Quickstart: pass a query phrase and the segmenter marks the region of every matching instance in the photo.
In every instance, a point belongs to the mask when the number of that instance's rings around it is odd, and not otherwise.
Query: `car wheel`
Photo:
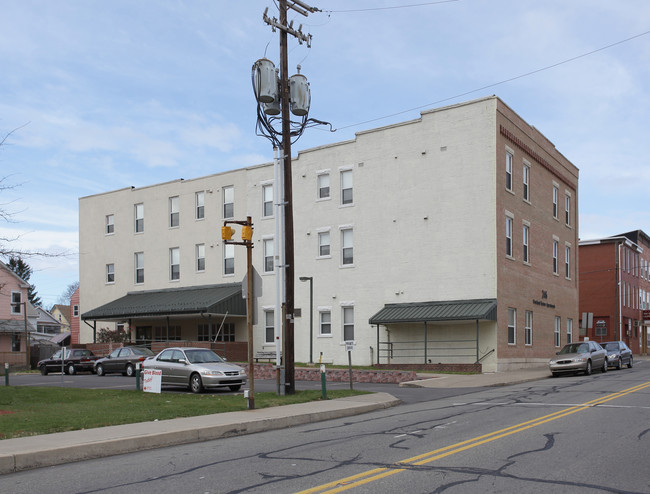
[[[591,360],[588,360],[587,363],[584,373],[587,376],[592,374],[592,365]]]
[[[619,370],[621,369],[623,364],[622,362],[622,358],[619,357],[618,361],[617,362],[616,369]]]
[[[105,374],[104,370],[103,365],[100,364],[96,366],[96,374],[99,376],[104,376]]]
[[[200,393],[203,391],[203,387],[202,382],[200,375],[195,373],[190,378],[190,388],[193,393]]]
[[[229,389],[234,392],[239,391],[241,387],[241,385],[232,385],[228,387],[230,388]]]
[[[48,370],[46,366],[45,365],[41,365],[40,367],[40,371],[42,375],[46,375],[48,374]]]
[[[607,359],[605,358],[602,369],[601,368],[602,373],[606,373],[608,370],[608,368]]]
[[[135,370],[133,365],[129,364],[128,364],[126,368],[126,375],[129,377],[134,377],[135,375]]]
[[[631,355],[629,360],[628,367],[628,368],[632,368],[633,366],[633,358]]]
[[[67,374],[72,375],[76,374],[75,373],[75,369],[74,364],[68,364],[68,365],[66,369]]]

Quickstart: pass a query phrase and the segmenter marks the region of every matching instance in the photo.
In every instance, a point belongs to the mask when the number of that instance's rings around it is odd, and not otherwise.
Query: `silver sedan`
[[[185,386],[190,388],[193,393],[201,393],[204,389],[226,387],[233,391],[238,391],[247,381],[246,371],[242,367],[227,362],[211,350],[204,348],[184,347],[167,348],[154,357],[148,359],[143,362],[143,369],[154,369],[162,371],[161,385]]]
[[[597,343],[593,341],[584,341],[565,345],[549,362],[549,367],[552,374],[555,377],[563,373],[571,373],[584,372],[585,375],[590,375],[593,369],[599,369],[603,372],[607,372],[608,367],[607,362],[607,352]]]

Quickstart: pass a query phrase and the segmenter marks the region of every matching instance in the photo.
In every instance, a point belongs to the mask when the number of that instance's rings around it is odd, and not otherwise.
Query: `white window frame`
[[[530,202],[530,175],[531,169],[530,165],[526,162],[524,162],[522,172],[523,178],[522,176],[523,188],[523,199],[528,202]]]
[[[135,252],[134,255],[134,278],[135,284],[143,284],[145,279],[144,254],[144,252]]]
[[[114,214],[107,214],[105,218],[105,235],[112,235],[115,233]]]
[[[516,309],[509,307],[507,313],[508,320],[507,323],[507,341],[508,345],[516,345]]]
[[[169,281],[180,281],[180,247],[173,247],[169,249]]]
[[[561,342],[561,333],[560,335],[561,327],[561,320],[560,316],[555,316],[554,323],[554,346],[559,349]]]
[[[319,337],[332,337],[332,316],[331,307],[326,308],[318,308],[319,318]]]
[[[115,282],[115,267],[114,263],[107,263],[106,266],[106,278],[105,280],[106,284],[114,284]]]
[[[354,195],[353,170],[350,168],[346,168],[344,169],[340,169],[340,185],[341,189],[340,202],[341,206],[350,206],[354,205]]]
[[[273,183],[267,183],[262,185],[262,218],[270,218],[274,216],[274,187]]]
[[[331,194],[330,175],[329,171],[325,172],[321,172],[317,174],[317,200],[327,200],[331,199]]]
[[[558,275],[558,258],[559,244],[559,240],[556,238],[553,239],[552,250],[552,260],[553,264],[552,265],[553,273],[554,275]]]
[[[234,218],[234,186],[226,186],[222,188],[223,195],[222,200],[222,214],[224,219]]]
[[[349,267],[354,266],[354,235],[352,227],[340,227],[341,253],[341,267]]]
[[[525,312],[525,346],[532,346],[533,342],[533,311],[527,310]]]
[[[265,318],[264,323],[264,344],[274,344],[275,340],[275,315],[273,309],[264,309],[264,314]]]
[[[506,246],[505,253],[508,258],[514,258],[513,239],[513,229],[514,219],[512,214],[506,211],[505,228],[505,234]]]
[[[224,276],[233,276],[235,273],[235,246],[232,244],[223,244],[223,272]]]
[[[134,233],[144,233],[144,203],[139,203],[134,205]]]
[[[23,314],[22,309],[23,305],[23,296],[21,291],[11,290],[11,315],[19,315]]]
[[[196,191],[195,194],[195,220],[203,220],[205,217],[205,191]]]
[[[268,274],[269,273],[273,273],[274,271],[275,242],[273,237],[263,238],[263,272]]]
[[[565,195],[565,225],[568,227],[572,226],[571,225],[571,197],[570,193],[566,192]]]
[[[513,190],[513,166],[514,156],[511,151],[506,151],[505,170],[505,187],[507,191],[512,192]]]
[[[573,319],[569,318],[567,318],[567,344],[572,343],[573,341]]]
[[[569,280],[571,279],[571,246],[569,245],[565,245],[565,278]]]
[[[178,228],[180,225],[180,200],[179,196],[173,196],[169,198],[169,221],[168,226],[171,228]]]
[[[559,186],[556,184],[553,185],[552,196],[552,211],[553,217],[554,219],[558,219],[558,214],[559,214],[558,210],[559,206],[558,202],[559,200]]]
[[[346,304],[341,306],[341,336],[343,342],[348,341],[355,341],[354,314],[354,305],[350,305]],[[346,338],[346,336],[352,336],[351,339]],[[350,315],[351,317],[351,323],[350,320]]]
[[[530,265],[530,226],[528,223],[524,222],[522,226],[522,235],[523,257],[523,262]]]
[[[329,229],[317,232],[318,244],[318,258],[331,258],[331,236],[330,231]],[[326,249],[326,252],[323,251]]]
[[[196,272],[204,272],[206,269],[205,246],[202,242],[201,244],[195,244],[196,262]]]

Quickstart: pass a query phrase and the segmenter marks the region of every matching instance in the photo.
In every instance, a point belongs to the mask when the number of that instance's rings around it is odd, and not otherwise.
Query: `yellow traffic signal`
[[[222,232],[222,240],[227,240],[225,241],[231,240],[234,233],[235,233],[234,229],[229,226],[223,226],[221,230]]]
[[[242,229],[242,239],[245,241],[252,241],[253,229],[252,227],[248,225],[244,225]]]

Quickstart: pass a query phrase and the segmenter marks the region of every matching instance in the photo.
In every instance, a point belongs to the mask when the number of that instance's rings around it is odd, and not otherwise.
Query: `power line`
[[[397,6],[385,7],[381,7],[361,9],[339,10],[323,10],[323,12],[330,13],[350,13],[361,12],[376,11],[396,9],[400,9],[416,7],[427,6],[438,4],[456,2],[460,0],[439,0],[437,1],[415,4]]]
[[[627,38],[596,49],[564,60],[532,71],[528,72],[494,83],[433,102],[428,104],[422,105],[391,114],[357,123],[333,129],[332,132],[362,125],[374,122],[425,108],[427,108],[474,93],[498,86],[566,64],[608,49],[644,36],[650,34],[650,30]]]

